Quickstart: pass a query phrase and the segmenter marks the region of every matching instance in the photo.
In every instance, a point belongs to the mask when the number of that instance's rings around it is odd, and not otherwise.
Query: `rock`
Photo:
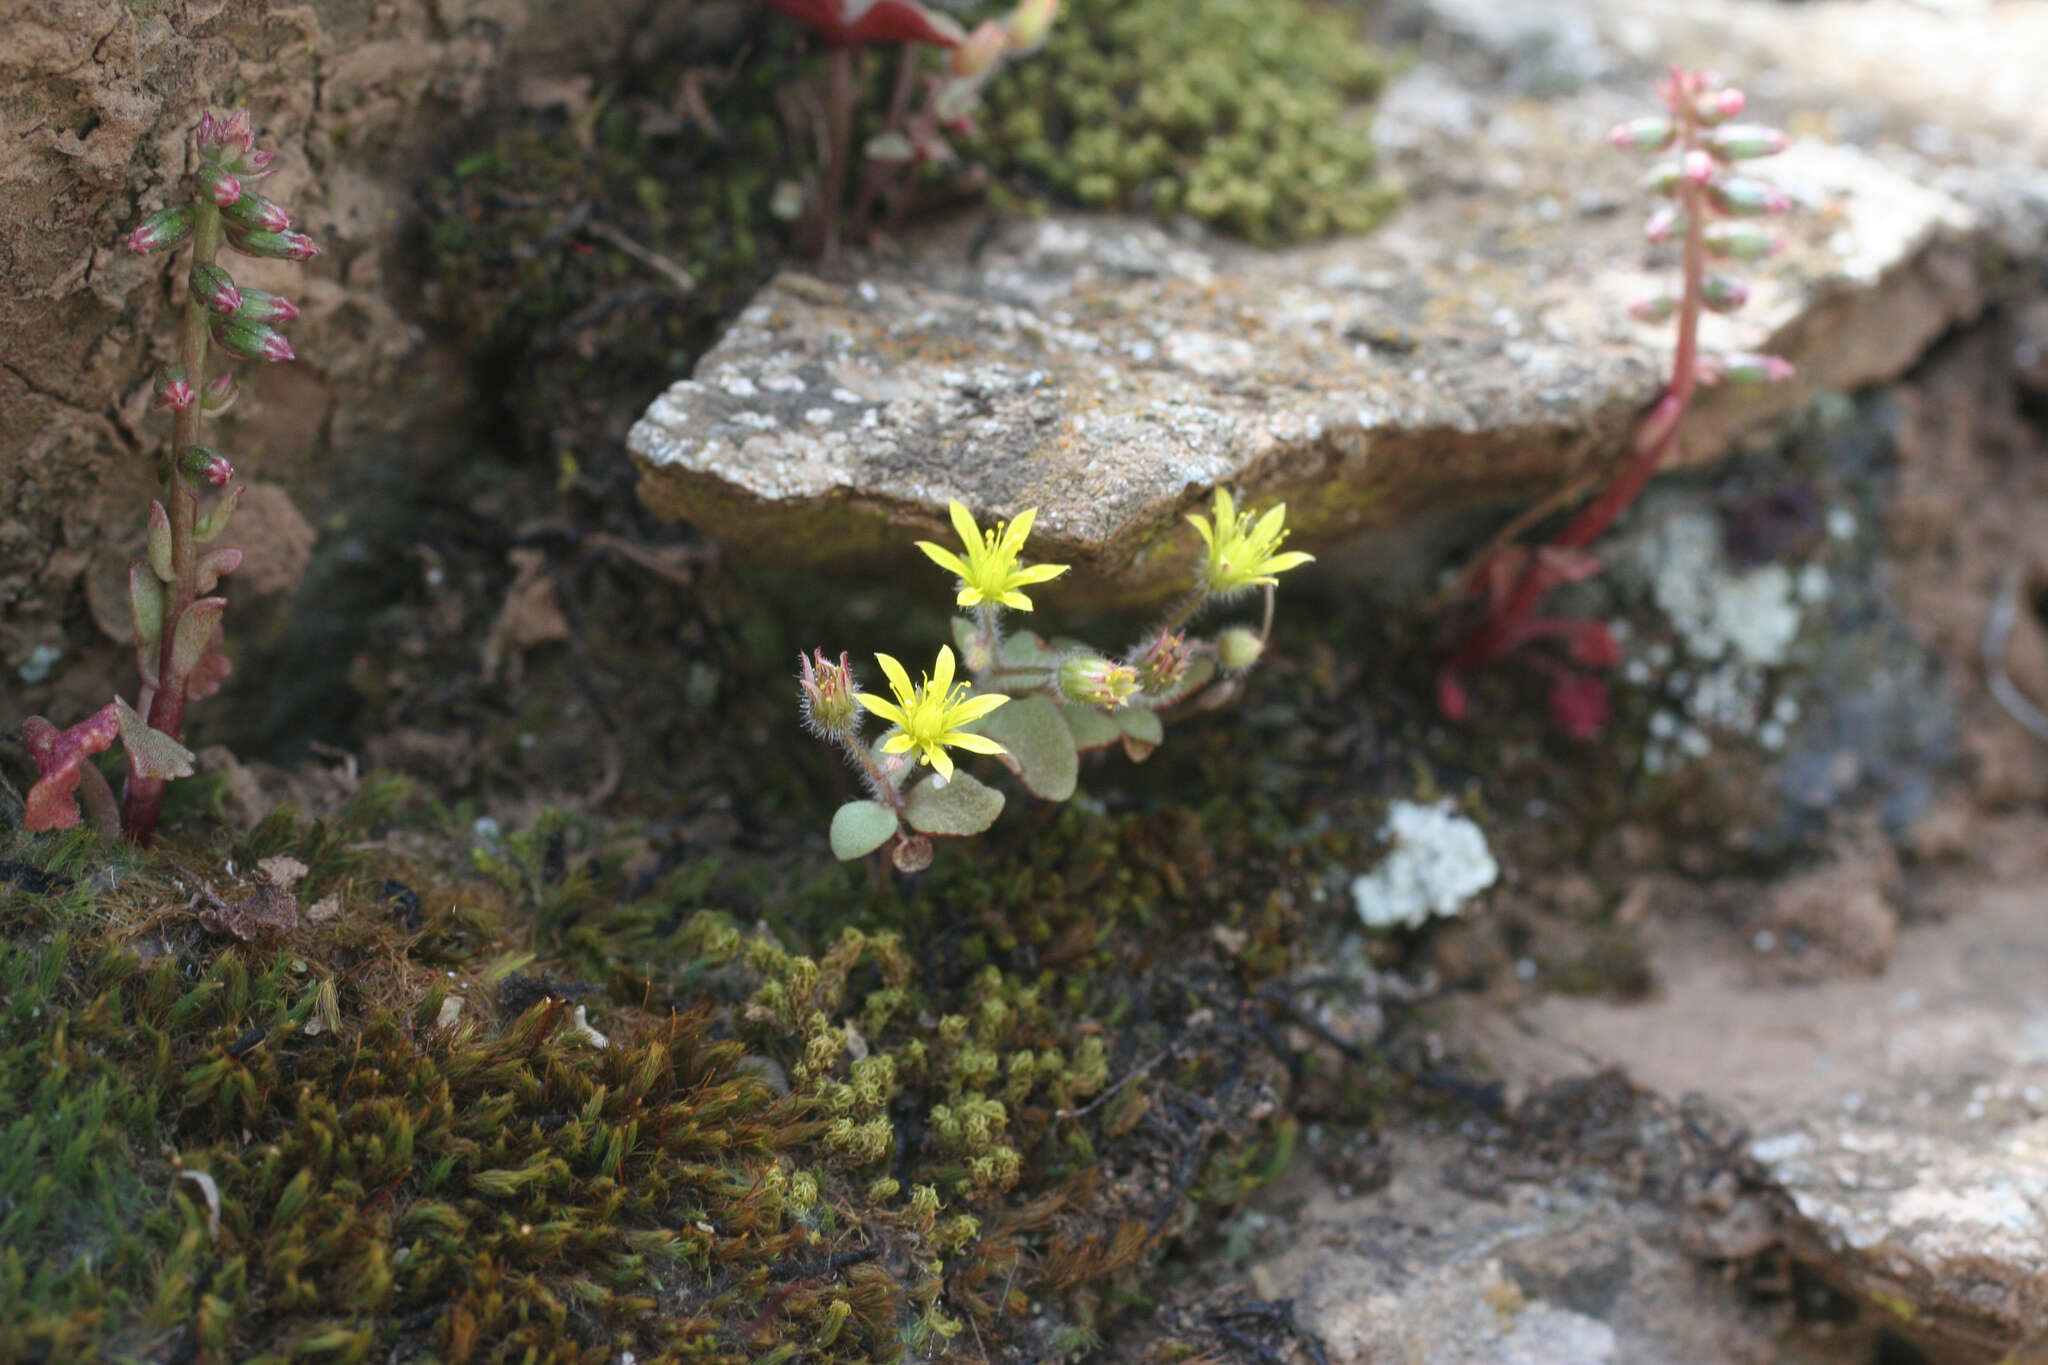
[[[2048,953],[2039,928],[2048,882],[2037,843],[2030,863],[2016,879],[1989,884],[1959,872],[1922,892],[1945,916],[1900,929],[1885,974],[1786,989],[1768,961],[1785,946],[1709,920],[1693,905],[1651,925],[1651,959],[1661,990],[1647,1003],[1617,1004],[1552,996],[1505,1019],[1474,1011],[1451,1027],[1512,1081],[1530,1085],[1592,1065],[1615,1067],[1652,1089],[1730,1115],[1749,1131],[1747,1153],[1787,1210],[1780,1234],[1796,1257],[1871,1306],[1887,1328],[1940,1360],[1985,1361],[2012,1350],[2048,1320]],[[1778,899],[1812,902],[1820,882],[1795,882]]]
[[[996,517],[1038,505],[1038,555],[1073,562],[1091,592],[1143,597],[1175,587],[1195,543],[1179,519],[1220,482],[1262,501],[1286,497],[1300,545],[1310,550],[1554,487],[1615,457],[1661,381],[1665,332],[1621,319],[1626,301],[1668,281],[1671,262],[1641,245],[1641,160],[1607,150],[1599,135],[1651,98],[1643,73],[1540,103],[1475,89],[1460,103],[1449,71],[1425,63],[1392,90],[1412,195],[1384,229],[1371,236],[1267,253],[1119,219],[1062,217],[1004,226],[983,243],[976,223],[956,224],[910,240],[899,258],[865,257],[830,279],[789,271],[774,279],[694,373],[655,401],[628,441],[643,466],[642,499],[659,514],[704,522],[743,552],[814,564],[907,553],[911,536],[938,532],[949,496]],[[1972,211],[1857,149],[1808,137],[1764,169],[1804,205],[1788,224],[1794,249],[1763,271],[1743,314],[1707,320],[1710,346],[1785,353],[1810,386],[1846,388],[1895,376],[1949,325],[1981,308]],[[1709,395],[1688,426],[1687,455],[1703,460],[1802,398],[1801,384]]]

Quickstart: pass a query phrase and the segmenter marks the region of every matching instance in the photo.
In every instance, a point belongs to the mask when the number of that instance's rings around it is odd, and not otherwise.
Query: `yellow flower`
[[[1034,521],[1037,508],[1027,508],[1008,524],[998,523],[993,529],[981,531],[966,507],[957,500],[949,500],[949,517],[965,548],[965,559],[930,541],[917,541],[918,547],[937,564],[955,573],[963,584],[956,600],[959,606],[971,607],[991,602],[1025,611],[1033,610],[1032,602],[1018,589],[1057,578],[1070,566],[1049,564],[1019,567],[1016,560]]]
[[[854,700],[897,728],[881,742],[882,752],[893,754],[918,750],[921,762],[930,764],[942,777],[950,778],[955,766],[945,750],[949,745],[978,753],[999,755],[1008,752],[1000,743],[981,735],[964,732],[959,728],[999,708],[1011,699],[998,692],[969,697],[969,684],[954,684],[955,662],[951,647],[941,646],[933,673],[915,688],[901,664],[891,656],[877,653],[876,658],[886,677],[896,700],[892,703],[872,694],[857,693]]]
[[[1253,524],[1251,512],[1238,513],[1230,491],[1220,487],[1215,491],[1213,527],[1209,519],[1192,513],[1188,518],[1208,547],[1199,571],[1203,588],[1212,595],[1225,595],[1258,585],[1276,584],[1276,575],[1313,560],[1314,556],[1298,551],[1275,553],[1287,534],[1284,529],[1285,503],[1274,506]]]

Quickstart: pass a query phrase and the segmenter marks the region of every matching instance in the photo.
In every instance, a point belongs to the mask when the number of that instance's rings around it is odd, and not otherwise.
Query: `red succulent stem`
[[[1559,548],[1582,549],[1604,534],[1623,511],[1641,494],[1673,446],[1697,386],[1698,329],[1702,311],[1706,257],[1705,232],[1708,204],[1704,185],[1682,175],[1676,189],[1676,202],[1687,223],[1683,244],[1683,290],[1677,320],[1677,340],[1671,376],[1661,397],[1638,428],[1630,461],[1600,494],[1578,511],[1550,543]],[[1454,651],[1448,665],[1453,672],[1467,672],[1495,661],[1524,641],[1522,623],[1553,585],[1541,571],[1540,556],[1531,555],[1508,595]],[[1686,154],[1702,146],[1693,81],[1674,69],[1666,97],[1678,129],[1676,149],[1682,166]]]
[[[189,678],[178,666],[174,649],[177,622],[198,596],[197,481],[182,472],[180,457],[185,450],[199,444],[203,405],[196,401],[175,412],[170,452],[162,464],[171,534],[174,582],[169,586],[158,657],[158,683],[147,714],[150,727],[176,739],[181,738]],[[204,389],[209,348],[209,321],[205,304],[188,288],[178,335],[178,362],[194,392]],[[126,787],[122,822],[124,831],[138,843],[148,843],[156,827],[168,784],[164,779],[131,779]],[[213,264],[224,239],[221,211],[209,196],[202,195],[196,201],[191,269]]]

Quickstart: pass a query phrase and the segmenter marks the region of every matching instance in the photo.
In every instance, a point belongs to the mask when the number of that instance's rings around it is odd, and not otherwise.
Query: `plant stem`
[[[905,818],[906,808],[903,796],[896,784],[881,768],[866,745],[856,736],[839,740],[841,745],[863,771],[874,794],[888,803],[900,819]]]
[[[851,47],[834,47],[829,56],[827,102],[830,145],[823,189],[823,257],[829,260],[837,254],[840,217],[847,173],[851,159],[854,127],[854,55]]]
[[[181,455],[199,442],[210,335],[206,305],[188,287],[178,334],[178,360],[195,399],[175,414],[170,449],[162,464],[166,506],[171,530],[174,581],[168,593],[158,657],[158,685],[148,707],[149,726],[180,740],[189,678],[174,665],[176,625],[197,596],[198,552],[196,533],[198,482],[181,471]],[[122,822],[125,833],[137,842],[147,844],[158,821],[167,785],[165,779],[131,779],[126,786]],[[220,209],[203,193],[197,203],[190,269],[214,263],[225,235]]]
[[[1598,539],[1642,492],[1673,446],[1697,385],[1698,329],[1702,311],[1706,253],[1704,231],[1708,205],[1704,187],[1688,178],[1680,178],[1676,201],[1687,223],[1683,247],[1683,286],[1672,372],[1664,393],[1638,429],[1633,456],[1618,476],[1568,522],[1550,544],[1558,548],[1581,549]],[[1544,580],[1539,556],[1531,554],[1505,602],[1457,650],[1450,665],[1455,672],[1466,672],[1494,661],[1518,643],[1521,623],[1553,585]],[[1700,147],[1698,119],[1690,97],[1682,94],[1671,106],[1680,128],[1679,158]]]

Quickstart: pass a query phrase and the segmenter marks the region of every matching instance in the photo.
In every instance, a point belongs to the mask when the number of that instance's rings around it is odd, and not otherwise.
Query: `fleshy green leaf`
[[[196,668],[219,627],[220,617],[227,604],[224,598],[208,597],[195,600],[179,615],[174,631],[171,667],[176,678],[190,673]]]
[[[1041,694],[1017,698],[967,728],[1002,743],[1009,752],[1001,757],[1032,794],[1046,801],[1065,801],[1075,793],[1078,770],[1078,754],[1075,738],[1057,704]]]
[[[1052,670],[1058,666],[1063,656],[1061,652],[1048,646],[1042,638],[1031,632],[1019,632],[1003,640],[1000,653],[1002,663],[1007,668]]]
[[[173,559],[173,540],[168,515],[161,501],[151,501],[147,519],[148,527],[147,552],[148,562],[156,577],[163,583],[171,583],[176,577]]]
[[[236,485],[220,498],[206,514],[196,520],[194,536],[199,543],[209,543],[225,529],[245,489],[245,485]],[[190,493],[180,495],[190,497]]]
[[[1062,704],[1060,710],[1069,727],[1078,751],[1084,753],[1106,748],[1118,742],[1123,732],[1115,717],[1096,708]]]
[[[899,822],[893,810],[881,803],[869,799],[845,803],[835,813],[831,822],[830,839],[834,855],[841,860],[852,860],[862,857],[880,847],[898,832]]]
[[[209,551],[199,559],[197,566],[197,592],[211,593],[218,584],[220,578],[233,572],[242,564],[243,550],[233,547],[221,547]]]
[[[146,720],[123,700],[118,698],[115,703],[121,742],[127,754],[131,778],[163,780],[190,776],[193,770],[194,755],[171,736],[149,726]]]
[[[956,770],[950,781],[941,783],[934,779],[927,779],[911,790],[906,800],[906,815],[913,828],[925,834],[949,837],[959,837],[980,833],[992,825],[1005,805],[1002,794],[984,785],[963,770]]]
[[[148,561],[138,559],[131,562],[129,577],[131,616],[136,632],[138,647],[152,650],[161,639],[165,601],[164,586]]]
[[[1156,712],[1138,708],[1130,708],[1115,714],[1110,718],[1117,722],[1123,738],[1123,747],[1132,762],[1143,762],[1164,741],[1163,726]]]

